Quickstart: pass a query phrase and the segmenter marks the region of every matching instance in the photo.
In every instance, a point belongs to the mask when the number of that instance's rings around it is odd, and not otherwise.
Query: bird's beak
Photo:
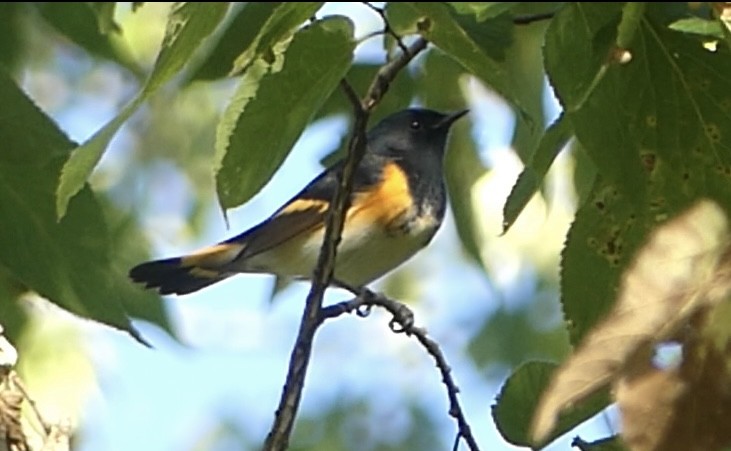
[[[441,121],[436,124],[435,128],[439,129],[444,128],[448,129],[454,122],[468,113],[470,109],[466,109],[450,114],[444,117]]]

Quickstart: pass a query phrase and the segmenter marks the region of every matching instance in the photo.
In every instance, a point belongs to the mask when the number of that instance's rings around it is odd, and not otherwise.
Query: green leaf
[[[532,361],[522,365],[513,372],[502,388],[492,408],[492,414],[498,429],[505,440],[515,445],[534,447],[528,434],[535,410],[541,395],[548,385],[554,372],[559,367],[555,363]],[[567,410],[561,417],[557,426],[544,445],[558,437],[604,409],[609,403],[609,397],[607,392],[601,392],[575,407]]]
[[[5,70],[12,71],[18,63],[23,52],[24,32],[21,19],[23,15],[24,10],[28,6],[20,2],[2,2],[0,5],[0,34],[3,38],[0,41],[0,66],[4,66]]]
[[[175,4],[169,16],[164,39],[152,72],[143,90],[143,96],[153,92],[168,81],[187,63],[194,52],[202,42],[215,28],[224,17],[228,8],[229,2],[186,2]]]
[[[114,32],[121,33],[121,29],[114,19],[115,12],[117,4],[116,2],[88,2],[89,7],[95,12],[97,19],[97,27],[100,33],[105,35]]]
[[[264,24],[282,4],[281,2],[246,2],[233,13],[233,18],[225,25],[225,29],[217,39],[217,43],[190,78],[192,80],[211,80],[229,76],[234,66],[235,59],[243,52],[253,44]]]
[[[485,44],[479,46],[466,30],[459,25],[452,15],[448,6],[439,3],[421,2],[388,2],[387,7],[388,18],[392,19],[391,24],[399,35],[418,33],[451,57],[471,73],[480,78],[498,93],[521,110],[521,113],[526,114],[517,90],[512,84],[505,66],[484,52]]]
[[[119,292],[115,290],[113,282],[114,272],[110,258],[110,238],[100,206],[88,187],[83,189],[70,205],[66,216],[60,222],[56,221],[54,193],[65,155],[74,145],[17,87],[4,73],[0,72],[0,103],[6,107],[0,115],[0,140],[7,150],[0,155],[0,216],[4,218],[3,225],[0,229],[0,263],[14,279],[70,312],[128,331],[139,339],[139,335],[131,325],[122,305]]]
[[[130,50],[120,34],[115,32],[110,33],[100,27],[101,23],[96,9],[88,2],[39,2],[34,4],[39,11],[44,20],[69,39],[93,55],[114,61],[138,76],[143,72],[132,55]]]
[[[228,3],[202,3],[191,2],[175,5],[169,16],[164,40],[153,70],[146,84],[138,95],[120,111],[116,117],[111,120],[80,146],[74,149],[63,168],[57,189],[56,210],[59,219],[64,217],[70,199],[80,191],[102,157],[108,145],[119,129],[144,101],[148,97],[181,69],[204,39],[210,34],[223,17],[228,7]]]
[[[473,15],[477,21],[482,22],[487,19],[494,18],[504,13],[508,12],[520,4],[520,2],[448,2],[449,6],[453,8],[458,14],[468,14]]]
[[[143,97],[137,97],[125,106],[122,111],[80,146],[75,148],[63,166],[56,193],[56,214],[59,219],[63,218],[66,213],[70,200],[83,188],[113,137],[130,116],[134,113],[142,101]]]
[[[216,159],[220,164],[216,178],[219,201],[223,208],[230,208],[241,204],[260,190],[282,163],[301,133],[321,106],[336,88],[350,66],[354,47],[352,23],[344,17],[330,17],[316,22],[297,33],[285,53],[271,64],[260,58],[247,70],[231,103],[225,112],[219,125],[216,142]]]
[[[598,179],[588,201],[579,211],[569,233],[562,264],[562,302],[574,344],[612,305],[620,274],[650,229],[668,217],[678,213],[699,197],[709,197],[725,207],[731,205],[731,136],[726,126],[731,105],[731,81],[724,74],[731,73],[731,55],[724,45],[714,52],[708,51],[694,36],[669,30],[650,15],[641,25],[631,47],[632,60],[627,64],[612,68],[598,85],[588,101],[578,110],[567,113],[578,139],[598,170]],[[603,7],[585,5],[569,7],[576,22],[564,22],[566,17],[556,20],[566,28],[597,31],[592,17],[598,16]],[[580,45],[563,48],[564,58],[590,58],[589,50]],[[556,91],[565,95],[571,92],[569,73],[564,70]]]
[[[722,39],[724,36],[721,24],[718,21],[702,19],[697,17],[680,19],[670,24],[669,29],[686,33],[696,34],[709,37]]]
[[[507,232],[527,204],[539,188],[558,153],[564,148],[571,136],[572,131],[568,120],[567,121],[563,113],[545,132],[527,165],[519,176],[506,201],[504,208],[503,233]]]
[[[234,66],[233,73],[242,73],[259,58],[266,57],[271,52],[275,45],[290,38],[301,25],[318,11],[325,2],[282,2],[272,13],[261,27],[253,41],[244,52],[237,57]]]

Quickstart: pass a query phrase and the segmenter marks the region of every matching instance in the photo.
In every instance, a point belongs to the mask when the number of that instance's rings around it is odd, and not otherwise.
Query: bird
[[[429,244],[443,222],[447,199],[443,173],[443,163],[450,128],[458,119],[469,113],[467,109],[447,114],[424,108],[408,108],[385,117],[366,134],[366,150],[353,175],[353,182],[334,270],[333,285],[345,287],[363,287],[399,266]],[[128,272],[131,279],[163,294],[187,295],[240,273],[267,273],[294,279],[311,279],[323,240],[326,217],[344,165],[343,159],[322,172],[267,219],[234,237],[183,256],[145,262],[134,267]]]

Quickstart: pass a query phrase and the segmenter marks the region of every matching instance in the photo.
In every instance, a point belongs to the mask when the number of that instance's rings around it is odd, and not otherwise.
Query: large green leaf
[[[115,269],[111,257],[112,243],[101,208],[88,187],[83,188],[71,204],[65,217],[57,223],[55,212],[55,189],[66,154],[74,145],[18,88],[4,73],[0,72],[0,103],[5,106],[0,115],[0,140],[4,149],[0,154],[0,216],[4,219],[0,230],[0,264],[14,280],[73,313],[126,330],[136,336],[123,307],[117,280],[121,280],[123,273]],[[160,301],[151,299],[151,310],[160,311]],[[167,328],[167,319],[156,313],[156,321]]]
[[[514,445],[534,447],[529,433],[535,410],[542,394],[548,385],[558,365],[554,363],[532,361],[524,364],[517,368],[507,380],[500,392],[492,409],[493,418],[503,438]],[[598,413],[609,404],[609,394],[605,391],[593,396],[579,405],[567,410],[560,418],[556,427],[546,442],[548,443]]]
[[[630,63],[611,67],[578,109],[567,113],[579,141],[596,166],[598,179],[571,228],[562,261],[562,303],[571,331],[572,342],[576,343],[612,305],[620,275],[649,231],[658,223],[682,210],[699,197],[711,197],[727,208],[731,205],[731,139],[728,132],[731,80],[725,75],[731,72],[731,55],[723,45],[714,52],[706,50],[695,36],[667,30],[666,24],[656,19],[654,10],[650,7],[628,49],[632,56]],[[564,100],[582,95],[574,86],[587,85],[595,74],[577,61],[589,61],[597,48],[575,43],[576,37],[569,40],[569,34],[581,31],[580,40],[598,41],[596,35],[617,27],[616,20],[607,20],[606,5],[574,5],[557,17],[548,34],[561,36],[547,37],[546,54],[557,61],[563,57],[576,66],[573,72],[552,65],[557,91]]]
[[[231,103],[224,114],[218,129],[216,147],[217,161],[221,163],[217,173],[217,189],[220,203],[223,208],[230,208],[241,204],[260,190],[282,163],[301,133],[320,107],[336,88],[350,66],[354,47],[352,23],[344,17],[331,17],[316,22],[297,33],[284,53],[279,53],[272,64],[260,58],[247,70]]]
[[[164,39],[153,70],[145,85],[138,95],[122,109],[118,115],[111,120],[80,146],[74,149],[64,165],[57,189],[56,210],[59,219],[65,215],[70,199],[80,191],[102,157],[110,141],[125,122],[152,93],[169,80],[184,66],[201,43],[213,30],[226,13],[228,2],[212,2],[206,3],[190,2],[175,5],[169,16]]]

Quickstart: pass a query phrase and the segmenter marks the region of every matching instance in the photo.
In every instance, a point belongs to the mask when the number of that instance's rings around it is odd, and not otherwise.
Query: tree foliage
[[[515,112],[514,147],[525,165],[504,205],[504,229],[509,231],[530,200],[544,188],[546,174],[568,142],[577,165],[571,182],[579,198],[561,257],[560,301],[569,338],[578,351],[563,364],[533,361],[520,365],[505,383],[492,412],[504,439],[520,446],[543,446],[617,400],[624,417],[624,446],[617,437],[579,445],[583,450],[627,446],[639,449],[718,449],[731,443],[718,415],[708,425],[699,420],[704,411],[729,412],[726,308],[728,291],[726,214],[731,207],[731,36],[728,7],[723,3],[458,3],[390,2],[378,11],[385,30],[367,38],[382,41],[379,63],[396,57],[416,35],[429,41],[429,49],[402,71],[373,113],[373,120],[418,101],[434,109],[455,110],[469,105],[469,90],[459,88],[470,77],[502,97]],[[7,331],[18,330],[23,314],[17,298],[32,291],[74,314],[125,330],[140,338],[129,318],[143,318],[173,332],[160,299],[129,284],[125,270],[149,252],[134,214],[120,205],[111,189],[91,188],[89,181],[117,133],[143,108],[155,108],[155,98],[165,91],[181,92],[191,85],[234,79],[236,87],[207,146],[216,152],[196,156],[209,162],[203,176],[214,186],[222,210],[248,202],[276,172],[306,127],[319,119],[351,112],[349,101],[339,88],[342,79],[362,94],[381,65],[354,57],[365,38],[355,36],[351,17],[321,15],[323,3],[178,3],[171,7],[155,64],[145,69],[131,57],[115,17],[116,4],[84,3],[1,4],[0,12],[0,138],[0,311]],[[76,143],[23,91],[22,76],[27,61],[22,23],[42,23],[92,58],[116,64],[137,82],[137,90],[115,116],[82,143]],[[474,188],[487,169],[466,126],[455,128],[446,167],[451,209],[463,248],[473,262],[488,272],[478,221],[480,207]],[[662,367],[652,359],[657,344],[676,340],[684,348],[676,366]],[[544,76],[563,111],[544,131]],[[667,421],[651,423],[656,412],[670,412]],[[698,406],[681,419],[676,413],[690,405]],[[604,345],[623,352],[609,355]]]

